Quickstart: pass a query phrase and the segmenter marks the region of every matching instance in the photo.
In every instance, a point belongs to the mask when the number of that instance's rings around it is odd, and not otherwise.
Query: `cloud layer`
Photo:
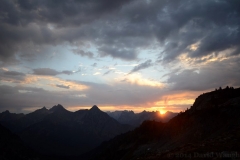
[[[70,106],[99,104],[106,105],[128,105],[137,106],[141,104],[148,106],[153,105],[165,95],[208,91],[218,87],[227,85],[240,86],[240,72],[239,68],[240,54],[240,0],[215,0],[209,1],[197,0],[193,1],[185,0],[172,1],[166,0],[119,0],[115,1],[107,0],[16,0],[12,1],[6,0],[0,0],[0,74],[1,106],[7,107],[19,105],[21,109],[27,106],[42,106],[42,103],[51,104],[65,103]]]
[[[71,71],[67,71],[69,70],[62,71],[60,72],[53,69],[47,68],[36,68],[38,69],[33,69],[33,74],[37,75],[41,75],[54,76],[61,74],[65,74],[70,75],[74,73]]]
[[[132,72],[137,72],[138,71],[149,67],[152,66],[152,60],[149,60],[145,61],[146,62],[140,64],[136,66],[131,70],[129,74],[134,73]]]
[[[177,2],[163,0],[141,1],[132,0],[116,1],[114,3],[108,0],[74,1],[75,0],[65,1],[43,0],[29,1],[11,1],[3,0],[1,2],[1,26],[1,33],[0,57],[2,61],[10,58],[14,58],[14,54],[20,53],[24,54],[35,45],[40,46],[61,44],[65,42],[73,43],[74,42],[84,43],[90,40],[98,49],[100,56],[109,56],[126,60],[133,60],[137,58],[137,50],[145,48],[146,46],[150,47],[156,40],[163,49],[160,55],[160,60],[167,61],[171,61],[185,52],[190,58],[197,58],[208,55],[218,56],[224,50],[233,49],[227,56],[231,56],[238,55],[240,50],[239,46],[240,38],[239,26],[240,24],[239,15],[240,17],[239,1],[235,0],[231,1],[226,0],[214,1],[204,1],[198,0],[193,2],[186,0],[181,0]],[[80,50],[74,52],[83,56],[93,57],[93,53]],[[29,40],[33,44],[29,47]]]

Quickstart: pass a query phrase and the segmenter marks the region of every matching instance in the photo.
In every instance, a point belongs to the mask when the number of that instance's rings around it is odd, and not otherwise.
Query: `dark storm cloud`
[[[167,78],[167,83],[171,84],[173,90],[196,90],[194,91],[201,90],[212,90],[221,86],[224,87],[228,85],[229,86],[240,86],[240,79],[239,58],[238,58],[234,60],[225,60],[221,62],[212,62],[203,67],[199,69],[186,69],[177,73],[176,72],[170,73],[168,79]]]
[[[233,51],[231,54],[231,55],[238,54],[240,53],[240,49],[238,45],[239,45],[240,39],[240,32],[238,28],[234,28],[222,27],[220,29],[214,30],[210,33],[203,39],[201,44],[199,48],[195,51],[191,53],[190,52],[190,56],[195,57],[206,55],[207,55],[214,52],[217,54],[221,51],[223,51],[226,49],[233,49],[235,48],[237,52]]]
[[[161,0],[144,1],[132,0],[119,0],[115,1],[105,0],[71,0],[67,1],[63,0],[38,0],[34,1],[28,0],[25,1],[21,0],[16,1],[2,0],[0,3],[0,59],[14,61],[14,55],[22,51],[22,55],[27,54],[29,42],[34,44],[43,45],[54,45],[66,42],[74,43],[76,41],[90,41],[99,47],[100,56],[109,56],[126,60],[137,60],[137,49],[141,49],[152,45],[152,43],[156,38],[163,49],[161,60],[168,62],[173,60],[183,53],[188,53],[189,57],[198,58],[207,55],[216,54],[227,49],[235,49],[227,56],[238,55],[240,50],[240,33],[239,29],[240,25],[240,2],[237,0],[204,1],[200,0],[193,1],[183,0],[173,1]],[[190,50],[189,46],[199,41],[199,47],[195,50]],[[89,52],[79,52],[79,55],[91,57],[94,56]]]
[[[136,66],[131,70],[129,74],[134,73],[132,72],[137,72],[138,71],[149,67],[152,66],[152,60],[148,59],[150,60],[145,61],[145,62],[140,64]]]
[[[74,73],[71,71],[67,71],[69,70],[62,71],[60,72],[53,69],[47,68],[36,68],[38,69],[33,69],[33,74],[38,75],[54,76],[61,74],[66,74],[69,75]]]
[[[21,50],[21,47],[26,47],[28,42],[35,44],[45,45],[52,44],[60,44],[63,42],[67,41],[71,42],[78,39],[79,35],[83,35],[84,31],[77,31],[71,35],[71,33],[68,35],[60,32],[62,31],[56,33],[52,28],[61,29],[67,29],[67,27],[75,26],[79,26],[83,24],[87,24],[103,16],[111,13],[120,8],[125,4],[127,4],[130,0],[115,1],[115,2],[108,0],[80,0],[82,1],[74,0],[70,0],[66,1],[60,0],[38,0],[34,1],[28,0],[20,0],[14,1],[2,0],[0,3],[0,43],[0,59],[14,61],[14,54]],[[47,25],[49,23],[50,27]]]
[[[62,0],[34,0],[36,1],[29,0],[25,0],[11,1],[3,0],[2,2],[1,0],[2,21],[9,24],[18,25],[23,25],[30,22],[37,22],[39,21],[55,23],[59,25],[69,24],[76,25],[91,21],[103,15],[111,12],[116,9],[120,8],[131,0],[119,0],[114,2],[110,0],[69,0],[68,1]]]
[[[144,4],[143,2],[137,3],[138,1],[129,8],[124,10],[125,18],[129,20],[126,26],[121,29],[121,33],[127,33],[123,42],[126,42],[126,39],[130,39],[131,35],[139,31],[138,33],[134,35],[136,41],[140,39],[138,38],[142,35],[151,42],[152,37],[156,37],[163,49],[162,56],[162,60],[166,62],[170,62],[183,53],[188,53],[188,57],[197,57],[197,58],[214,53],[217,54],[221,51],[231,48],[235,48],[238,51],[226,56],[230,56],[233,54],[239,54],[239,29],[240,23],[239,16],[240,10],[239,5],[239,1],[227,1],[223,0],[217,1],[196,1],[181,0],[177,1],[152,1],[148,4]],[[189,46],[198,42],[199,42],[199,47],[195,50],[189,50]],[[131,30],[130,26],[134,26],[135,30]],[[115,34],[119,32],[116,31]]]
[[[217,54],[221,51],[228,49],[237,48],[235,49],[239,50],[239,35],[240,33],[238,29],[240,25],[240,21],[239,17],[240,13],[240,8],[235,6],[239,5],[239,1],[182,1],[180,5],[176,6],[173,4],[168,5],[167,11],[168,17],[162,19],[163,25],[160,25],[160,30],[158,36],[159,40],[166,42],[171,45],[165,47],[164,57],[163,60],[170,61],[174,59],[182,53],[187,52],[189,57],[200,57],[214,53]],[[197,42],[199,42],[199,47],[194,51],[189,49],[188,47]]]

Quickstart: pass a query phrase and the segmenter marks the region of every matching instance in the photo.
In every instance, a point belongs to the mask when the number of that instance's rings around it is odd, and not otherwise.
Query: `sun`
[[[159,110],[160,114],[161,115],[163,115],[167,112],[164,110]]]

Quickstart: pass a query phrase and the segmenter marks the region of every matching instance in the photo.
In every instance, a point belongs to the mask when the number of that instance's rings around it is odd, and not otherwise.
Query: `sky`
[[[222,87],[231,86],[240,87],[240,0],[234,0],[114,0],[0,0],[0,112],[7,110],[18,113],[27,113],[45,106],[49,108],[57,104],[61,104],[67,109],[73,111],[89,108],[95,104],[103,111],[126,110],[132,110],[139,113],[144,110],[165,112],[170,111],[178,112],[190,107],[198,95]]]

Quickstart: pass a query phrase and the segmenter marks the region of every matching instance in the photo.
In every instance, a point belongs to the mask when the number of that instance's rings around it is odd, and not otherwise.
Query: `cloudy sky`
[[[66,108],[72,111],[90,107],[96,104],[103,110],[131,110],[138,112],[143,110],[180,111],[190,107],[198,95],[216,88],[229,86],[240,87],[240,0],[234,0],[118,0],[114,1],[110,0],[0,0],[0,112],[7,110],[11,112],[22,112],[26,113],[45,106],[49,108],[56,104],[61,104]]]

